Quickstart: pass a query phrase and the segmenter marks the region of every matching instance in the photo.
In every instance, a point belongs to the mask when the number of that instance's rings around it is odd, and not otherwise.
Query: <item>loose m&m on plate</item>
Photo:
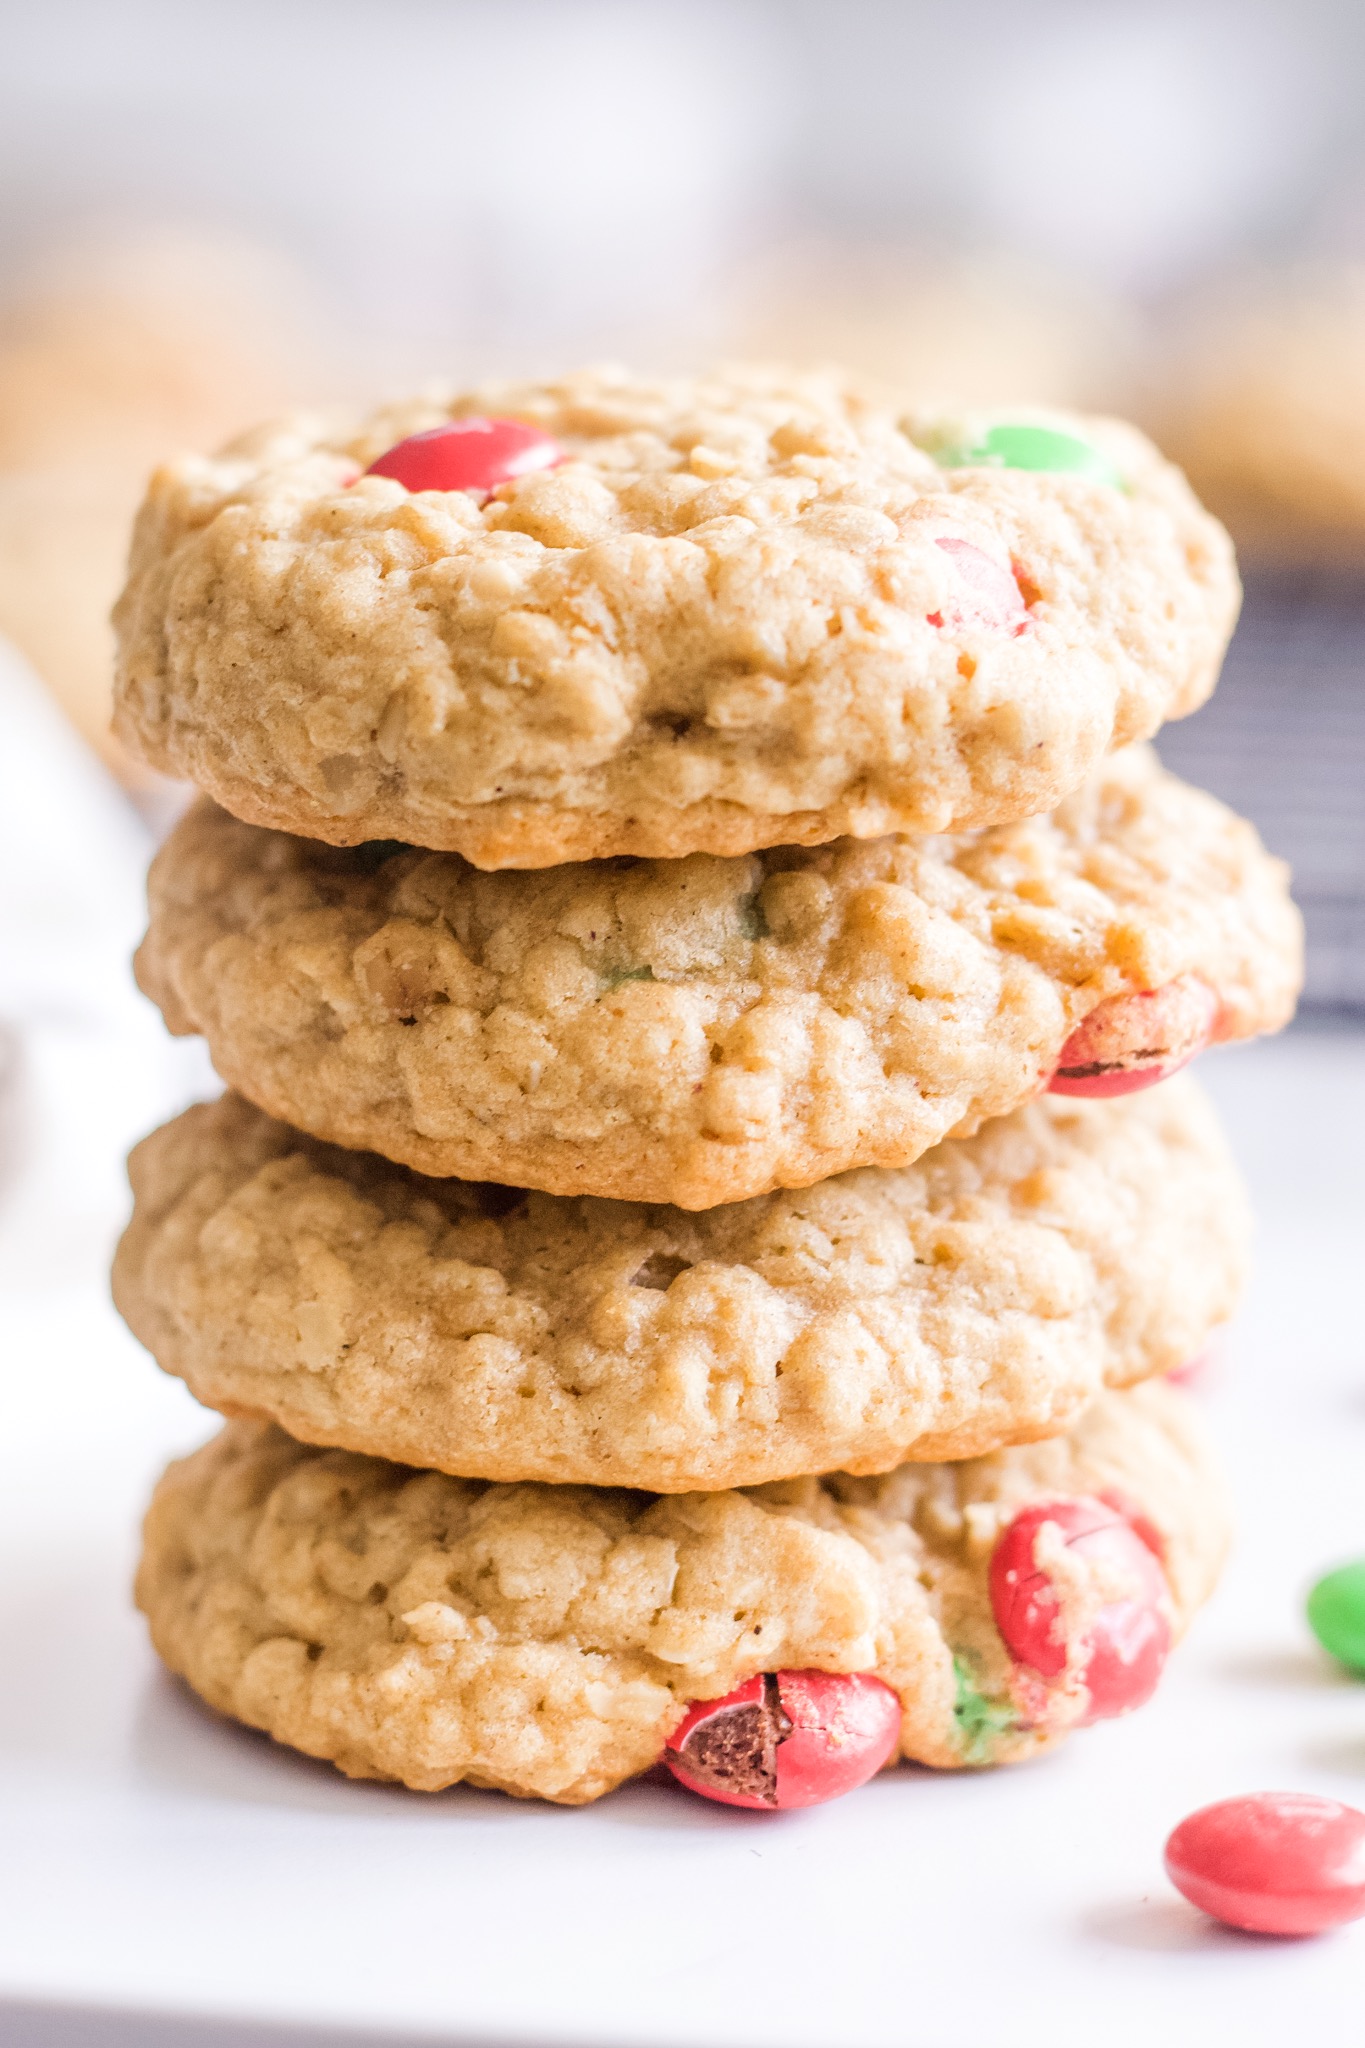
[[[1365,1915],[1365,1814],[1330,1799],[1309,1794],[1271,1791],[1231,1798],[1191,1813],[1171,1834],[1165,1846],[1165,1866],[1173,1884],[1191,1903],[1227,1925],[1247,1931],[1287,1936],[1316,1934]]]
[[[1359,1559],[1340,1567],[1321,1578],[1312,1589],[1307,1600],[1307,1617],[1320,1646],[1351,1671],[1365,1674],[1365,1559]]]
[[[459,419],[400,441],[371,464],[366,474],[387,477],[404,485],[410,491],[462,491],[485,496],[499,485],[524,475],[552,467],[564,459],[564,452],[548,435],[526,422],[509,418],[473,416]]]
[[[758,1674],[720,1699],[695,1703],[668,1741],[664,1760],[677,1781],[690,1790],[723,1804],[754,1809],[781,1810],[821,1804],[858,1788],[891,1760],[900,1731],[901,1707],[897,1693],[875,1675],[798,1670]]]

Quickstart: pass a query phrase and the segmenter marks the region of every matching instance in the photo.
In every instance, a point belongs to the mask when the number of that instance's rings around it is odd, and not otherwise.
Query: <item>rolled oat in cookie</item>
[[[1213,1035],[1231,1040],[1278,1028],[1291,1014],[1301,975],[1301,930],[1283,868],[1229,809],[1164,772],[1148,748],[1116,754],[1053,815],[960,838],[858,840],[737,857],[585,863],[532,874],[482,875],[460,858],[379,843],[344,852],[243,824],[204,804],[174,831],[152,868],[150,930],[137,959],[138,978],[176,1031],[200,1031],[229,1084],[275,1116],[339,1144],[376,1151],[425,1172],[700,1208],[868,1165],[896,1167],[1028,1099],[1066,1059],[1071,1034],[1090,1019],[1088,1063],[1117,1056],[1100,1022],[1134,994],[1189,980]]]
[[[1239,603],[1230,543],[1148,441],[1121,422],[1042,413],[1004,423],[919,414],[834,372],[807,375],[760,366],[657,382],[604,371],[425,398],[347,424],[300,418],[250,433],[215,457],[183,457],[157,471],[138,520],[118,624],[117,734],[157,768],[192,779],[240,818],[343,845],[387,837],[461,853],[481,868],[536,867],[613,855],[743,854],[766,846],[991,826],[1042,812],[1075,789],[1105,752],[1196,708],[1212,689]],[[399,475],[366,473],[396,445],[467,416],[522,422],[549,437],[564,459],[480,489],[409,489]],[[429,469],[386,461],[421,484]]]
[[[1241,1187],[1210,1109],[1191,1082],[1181,1079],[1113,1104],[1045,1098],[898,1171],[870,1169],[702,1213],[434,1179],[305,1138],[232,1097],[187,1111],[133,1153],[134,1216],[115,1259],[115,1299],[138,1337],[209,1406],[273,1418],[297,1437],[487,1479],[635,1485],[667,1493],[762,1482],[836,1468],[881,1472],[905,1460],[967,1457],[1065,1429],[1103,1385],[1125,1385],[1186,1363],[1236,1305],[1249,1227]]]
[[[808,1478],[758,1490],[666,1496],[575,1487],[485,1485],[337,1451],[309,1450],[269,1425],[238,1420],[163,1477],[148,1515],[136,1592],[160,1656],[215,1708],[358,1777],[393,1778],[422,1791],[467,1782],[575,1805],[595,1798],[660,1760],[696,1701],[720,1700],[757,1674],[870,1673],[895,1691],[902,1710],[896,1755],[943,1768],[1021,1761],[1096,1716],[1087,1681],[1104,1618],[1135,1589],[1111,1555],[1097,1573],[1044,1514],[1035,1552],[1063,1587],[1051,1676],[1018,1662],[998,1627],[990,1561],[1022,1512],[1054,1509],[1137,1529],[1167,1636],[1179,1636],[1214,1584],[1228,1537],[1223,1492],[1185,1396],[1153,1386],[1101,1396],[1067,1437],[965,1463],[907,1466],[880,1479]],[[777,1716],[745,1768],[728,1767],[726,1787],[761,1805],[771,1775],[781,1784],[785,1716]],[[713,1752],[685,1740],[678,1764],[717,1777]]]

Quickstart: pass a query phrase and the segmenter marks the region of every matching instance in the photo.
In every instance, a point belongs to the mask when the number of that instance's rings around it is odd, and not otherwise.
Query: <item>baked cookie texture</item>
[[[1250,1233],[1244,1196],[1210,1107],[1190,1080],[1110,1103],[1044,1098],[900,1171],[871,1170],[701,1213],[434,1180],[307,1139],[230,1096],[191,1110],[140,1144],[130,1161],[136,1211],[114,1262],[115,1299],[137,1336],[209,1406],[274,1419],[297,1437],[481,1478],[644,1486],[663,1493],[755,1483],[838,1468],[877,1473],[906,1460],[968,1457],[1066,1429],[1103,1385],[1122,1386],[1185,1363],[1235,1307]]]
[[[459,857],[377,844],[346,852],[246,825],[203,803],[173,833],[151,868],[151,925],[135,968],[174,1032],[200,1031],[229,1084],[274,1115],[335,1143],[377,1151],[425,1172],[700,1208],[818,1179],[860,1165],[904,1166],[941,1139],[1011,1110],[1043,1085],[1072,1029],[1104,1000],[1197,973],[1219,993],[1222,1039],[1276,1029],[1291,1015],[1302,972],[1302,933],[1283,867],[1232,811],[1164,772],[1146,747],[1117,753],[1053,815],[958,838],[858,840],[737,857],[573,865],[533,874],[482,875]]]
[[[655,1762],[690,1700],[718,1697],[762,1670],[876,1671],[902,1698],[901,1757],[941,1767],[1016,1761],[1053,1744],[1077,1715],[1075,1698],[1059,1693],[1025,1719],[991,1611],[986,1572],[997,1535],[1029,1501],[1113,1491],[1147,1517],[1160,1541],[1177,1634],[1212,1588],[1226,1546],[1227,1518],[1220,1485],[1185,1396],[1154,1386],[1100,1397],[1069,1436],[957,1465],[910,1465],[881,1479],[809,1478],[759,1490],[666,1496],[582,1488],[484,1485],[337,1451],[308,1450],[271,1425],[238,1420],[163,1477],[148,1514],[136,1593],[160,1656],[214,1707],[356,1777],[390,1778],[429,1791],[460,1781],[571,1804],[593,1799]]]
[[[242,819],[343,845],[387,837],[462,853],[480,868],[537,867],[615,855],[742,854],[768,845],[986,826],[1042,812],[1076,788],[1103,753],[1197,707],[1212,689],[1240,600],[1229,540],[1147,440],[1123,423],[1048,412],[1027,418],[1083,436],[1118,468],[1124,484],[992,467],[941,467],[927,449],[980,436],[989,420],[917,414],[832,372],[806,375],[758,367],[662,382],[605,372],[428,397],[346,424],[299,417],[157,471],[135,528],[128,583],[117,607],[116,733],[157,768],[191,779]],[[361,471],[397,441],[461,415],[494,413],[536,423],[567,451],[562,466],[501,485],[484,504],[470,493],[419,493]]]

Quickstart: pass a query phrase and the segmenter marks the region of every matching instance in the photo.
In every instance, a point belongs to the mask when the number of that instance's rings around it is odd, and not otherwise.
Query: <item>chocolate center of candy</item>
[[[1081,1079],[1127,1071],[1133,1068],[1163,1062],[1171,1056],[1169,1046],[1136,1047],[1113,1060],[1096,1059],[1083,1064],[1059,1067],[1058,1072],[1064,1079]]]
[[[325,849],[340,870],[349,874],[373,875],[391,859],[414,850],[409,843],[391,840],[364,841],[352,847],[340,849]]]
[[[1082,1021],[1063,1046],[1057,1073],[1062,1080],[1090,1079],[1151,1067],[1183,1064],[1208,1041],[1215,1023],[1217,1000],[1210,988],[1196,977],[1187,974],[1150,991],[1110,998]]]
[[[759,1799],[772,1806],[777,1804],[777,1747],[792,1731],[793,1723],[782,1708],[776,1675],[766,1674],[762,1700],[722,1709],[693,1728],[680,1749],[680,1758],[690,1776],[714,1790]]]

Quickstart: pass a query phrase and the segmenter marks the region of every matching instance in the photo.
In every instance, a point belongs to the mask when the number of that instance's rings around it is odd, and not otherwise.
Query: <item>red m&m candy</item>
[[[1117,996],[1098,1006],[1067,1038],[1048,1086],[1051,1092],[1072,1096],[1111,1097],[1135,1092],[1155,1084],[1187,1064],[1213,1038],[1220,1004],[1213,990],[1196,976],[1186,974],[1153,991]]]
[[[1214,1361],[1214,1348],[1209,1346],[1178,1366],[1168,1370],[1165,1376],[1167,1383],[1184,1387],[1196,1386],[1208,1373]]]
[[[991,1558],[989,1582],[993,1613],[1001,1636],[1015,1661],[1047,1680],[1076,1676],[1090,1694],[1087,1722],[1117,1716],[1143,1703],[1155,1691],[1170,1645],[1166,1581],[1151,1544],[1160,1537],[1140,1534],[1117,1508],[1096,1498],[1076,1497],[1024,1508],[1008,1525]]]
[[[507,418],[467,417],[413,436],[395,445],[372,464],[366,473],[392,478],[411,491],[466,491],[481,495],[516,477],[550,467],[564,459],[562,449],[541,430],[519,420]]]
[[[1365,1814],[1332,1800],[1307,1794],[1267,1791],[1224,1800],[1189,1815],[1171,1834],[1165,1846],[1165,1867],[1173,1883],[1192,1904],[1228,1925],[1249,1931],[1281,1935],[1316,1934],[1365,1914]]]
[[[961,585],[953,599],[940,610],[928,615],[928,622],[936,627],[982,624],[1018,635],[1029,624],[1029,613],[1015,575],[969,541],[954,537],[939,537],[934,544],[949,557]]]
[[[695,1703],[668,1741],[664,1760],[681,1785],[719,1803],[754,1809],[781,1810],[821,1804],[861,1786],[892,1758],[900,1729],[901,1707],[897,1693],[872,1674],[834,1674],[813,1670],[759,1674],[720,1699]]]
[[[1165,1540],[1154,1522],[1134,1500],[1119,1488],[1109,1487],[1098,1493],[1096,1498],[1114,1510],[1127,1524],[1152,1553],[1159,1563],[1164,1563],[1166,1552]]]

